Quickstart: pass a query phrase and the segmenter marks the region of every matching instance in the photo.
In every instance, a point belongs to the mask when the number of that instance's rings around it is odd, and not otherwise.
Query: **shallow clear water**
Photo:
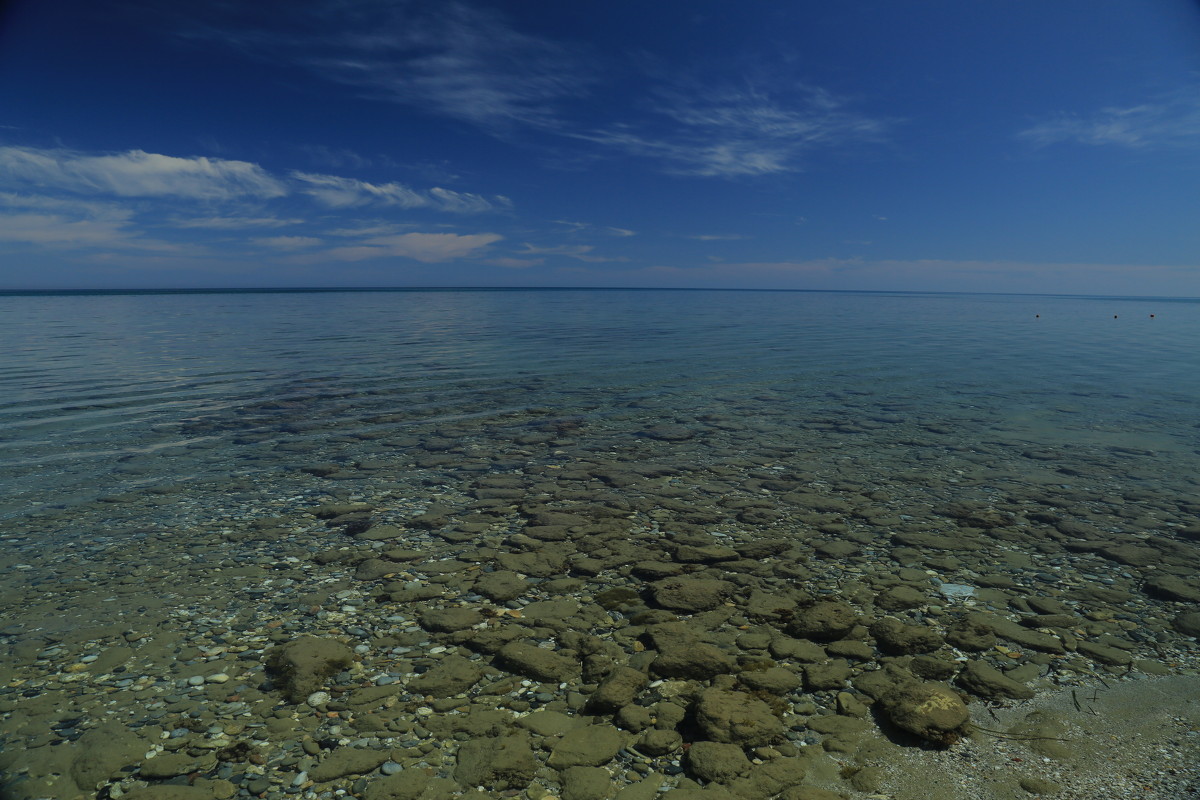
[[[1183,491],[1193,485],[1200,434],[1194,410],[1200,387],[1195,352],[1200,339],[1200,301],[1010,296],[688,291],[401,291],[391,292],[41,295],[0,295],[0,517],[12,520],[45,506],[65,507],[136,489],[192,481],[278,477],[319,456],[353,461],[356,444],[450,427],[480,452],[498,450],[551,419],[571,420],[571,456],[639,441],[645,428],[670,421],[704,433],[655,457],[763,459],[786,447],[807,451],[820,461],[840,449],[863,469],[905,469],[968,458],[974,449],[1002,460],[1038,449],[1037,469],[1068,467],[1082,454],[1156,490]]]

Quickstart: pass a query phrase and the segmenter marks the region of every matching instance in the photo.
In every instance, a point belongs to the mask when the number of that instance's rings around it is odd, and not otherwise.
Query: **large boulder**
[[[706,741],[693,743],[687,754],[687,768],[691,774],[706,782],[727,783],[750,772],[751,764],[741,747],[737,745]]]
[[[912,681],[896,684],[878,700],[878,706],[889,721],[897,727],[932,743],[947,746],[957,741],[964,735],[970,716],[966,705],[954,690],[942,684]]]
[[[694,707],[695,721],[707,739],[715,742],[753,747],[769,745],[784,736],[784,728],[780,719],[773,714],[768,705],[746,693],[719,689],[708,689],[701,694]]]

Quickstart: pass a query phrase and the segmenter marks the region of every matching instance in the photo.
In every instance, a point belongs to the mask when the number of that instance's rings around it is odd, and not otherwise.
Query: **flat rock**
[[[339,747],[331,752],[320,762],[309,770],[309,777],[315,782],[325,782],[352,775],[364,775],[372,772],[390,758],[390,751],[373,750],[353,747]]]
[[[1097,661],[1112,666],[1126,666],[1132,663],[1133,657],[1130,653],[1118,648],[1086,641],[1079,641],[1076,646],[1079,652]]]
[[[363,800],[416,800],[426,789],[430,782],[430,776],[420,769],[406,769],[392,775],[374,780],[368,784],[363,792]]]
[[[601,682],[594,693],[588,699],[588,709],[601,713],[614,713],[626,705],[631,703],[648,682],[647,676],[639,670],[624,666],[617,666]]]
[[[841,689],[852,674],[848,662],[844,659],[833,659],[827,662],[816,664],[809,664],[804,667],[804,683],[806,688],[812,691]]]
[[[473,588],[478,593],[495,602],[506,602],[514,599],[525,593],[528,588],[527,582],[516,573],[505,570],[498,570],[493,572],[483,574],[475,583]]]
[[[655,602],[662,607],[687,613],[693,613],[711,610],[723,604],[727,598],[731,596],[735,587],[732,583],[723,580],[685,577],[666,578],[654,584],[652,591]]]
[[[763,670],[746,670],[741,672],[738,677],[742,684],[751,689],[763,691],[778,695],[786,695],[799,687],[801,682],[800,677],[793,671],[783,667],[776,666]]]
[[[975,695],[988,699],[1006,698],[1011,699],[1028,699],[1034,696],[1034,690],[1010,678],[994,667],[982,661],[973,660],[969,662],[958,678],[958,683]]]
[[[326,637],[302,636],[295,640],[272,649],[266,656],[266,666],[282,687],[286,698],[293,703],[303,702],[310,694],[323,687],[328,678],[353,664],[354,654],[347,645],[338,640]]]
[[[682,425],[674,424],[664,424],[651,427],[642,431],[643,436],[656,440],[672,442],[689,440],[696,435],[695,431]]]
[[[1180,577],[1172,575],[1156,575],[1145,582],[1144,591],[1152,596],[1173,601],[1196,603],[1200,603],[1200,586],[1194,581],[1187,581]]]
[[[942,637],[930,627],[916,625],[909,625],[893,617],[885,617],[872,624],[869,630],[883,652],[894,655],[901,655],[932,652],[944,644]]]
[[[563,788],[562,796],[563,800],[602,800],[608,796],[611,786],[611,777],[606,769],[599,767],[576,766],[565,769],[560,777]]]
[[[970,716],[966,706],[958,695],[950,687],[935,683],[902,682],[894,686],[879,699],[878,706],[889,721],[897,727],[935,744],[944,745],[952,744],[962,736]]]
[[[773,714],[766,704],[746,693],[719,689],[709,689],[702,692],[694,708],[695,720],[707,739],[715,742],[745,746],[765,746],[778,740],[784,733],[782,721]]]
[[[485,621],[481,612],[475,608],[453,607],[441,609],[429,609],[421,614],[419,620],[422,627],[433,632],[453,632],[468,629]]]
[[[712,645],[703,642],[691,631],[679,623],[664,623],[647,629],[647,636],[657,655],[650,668],[657,674],[664,677],[706,680],[720,674],[732,672],[736,666],[733,658]]]
[[[1172,625],[1176,631],[1187,636],[1196,637],[1200,637],[1200,612],[1187,612],[1176,616],[1172,622]]]
[[[875,603],[878,608],[888,611],[895,611],[916,608],[926,604],[930,601],[924,593],[908,585],[899,585],[887,589],[876,596]]]
[[[529,785],[537,770],[537,763],[529,735],[523,731],[517,734],[499,737],[473,739],[462,744],[458,752],[454,778],[464,787],[483,787],[494,790],[522,789]]]
[[[840,601],[823,601],[798,610],[787,628],[788,634],[799,639],[809,639],[815,641],[830,641],[844,637],[858,623],[858,615],[850,605]]]
[[[779,637],[772,640],[769,646],[769,651],[775,659],[786,659],[806,663],[815,663],[823,661],[827,658],[827,653],[822,647],[810,641],[785,637]]]
[[[581,669],[579,664],[549,650],[524,642],[517,641],[506,644],[497,653],[498,661],[510,671],[545,681],[562,682],[578,675]]]
[[[751,764],[740,745],[708,741],[694,742],[687,754],[686,765],[690,774],[707,782],[727,783],[750,772]]]
[[[561,770],[577,766],[597,767],[606,764],[614,758],[624,743],[621,733],[612,725],[601,724],[578,728],[565,734],[553,748],[547,762],[550,766]]]
[[[452,655],[445,658],[431,669],[410,681],[408,685],[410,691],[419,694],[442,698],[453,696],[465,692],[478,682],[483,675],[483,669],[475,663],[460,656]]]

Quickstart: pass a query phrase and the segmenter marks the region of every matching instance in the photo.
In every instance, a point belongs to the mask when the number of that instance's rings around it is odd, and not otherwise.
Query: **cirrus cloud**
[[[341,261],[360,261],[369,259],[399,257],[412,259],[424,263],[442,263],[472,256],[491,244],[503,240],[502,236],[492,233],[464,234],[440,233],[407,233],[398,235],[371,237],[359,244],[339,247],[314,255],[311,259],[325,259]]]
[[[47,149],[13,146],[0,146],[0,176],[24,186],[65,190],[75,193],[126,197],[174,197],[198,200],[227,200],[245,197],[263,199],[279,197],[288,193],[286,187],[256,163],[203,157],[177,157],[134,150],[118,154],[92,155],[65,149]]]

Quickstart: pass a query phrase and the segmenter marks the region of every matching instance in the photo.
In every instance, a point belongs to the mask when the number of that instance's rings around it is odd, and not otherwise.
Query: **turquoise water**
[[[376,292],[0,295],[0,517],[15,520],[47,506],[64,510],[102,497],[170,485],[287,479],[299,464],[327,458],[345,464],[380,451],[421,450],[420,438],[442,431],[472,448],[465,469],[513,470],[512,443],[553,423],[570,433],[556,449],[529,451],[528,464],[560,462],[638,445],[656,459],[769,461],[785,451],[807,454],[814,469],[856,470],[868,481],[898,470],[1001,470],[989,480],[1031,478],[1084,463],[1096,484],[1126,481],[1164,493],[1194,491],[1200,435],[1194,401],[1200,394],[1200,301],[1016,296],[694,291],[384,291]],[[644,436],[645,429],[664,422],[689,427],[696,436],[673,444]]]

